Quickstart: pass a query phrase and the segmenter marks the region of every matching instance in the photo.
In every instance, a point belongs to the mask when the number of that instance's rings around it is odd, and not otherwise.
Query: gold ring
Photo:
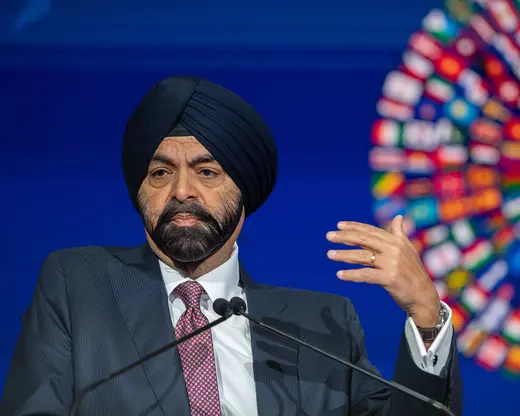
[[[371,256],[370,262],[371,266],[373,266],[376,258],[375,253],[372,253],[372,258]]]

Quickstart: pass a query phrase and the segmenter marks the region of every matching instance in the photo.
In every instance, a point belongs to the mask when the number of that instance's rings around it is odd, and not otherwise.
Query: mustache
[[[216,220],[205,208],[196,202],[182,203],[177,200],[170,200],[165,207],[160,215],[158,220],[157,225],[170,223],[177,214],[187,214],[194,217],[203,222],[215,224]]]

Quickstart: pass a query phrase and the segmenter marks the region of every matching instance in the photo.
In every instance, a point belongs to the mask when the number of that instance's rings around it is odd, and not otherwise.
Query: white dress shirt
[[[241,316],[233,316],[226,321],[211,329],[215,356],[217,378],[223,416],[257,416],[256,394],[253,370],[253,360],[249,321]],[[244,290],[239,286],[238,246],[236,244],[230,260],[196,280],[206,291],[201,300],[201,310],[211,323],[220,317],[213,311],[212,302],[219,298],[230,299],[236,295],[247,301]],[[405,333],[414,362],[426,372],[438,375],[447,362],[453,334],[451,323],[451,310],[443,304],[449,311],[448,321],[427,351],[415,324],[411,318],[406,319]],[[169,298],[169,308],[174,328],[185,308],[184,302],[172,292],[178,285],[190,279],[184,277],[177,271],[159,261],[162,275]]]

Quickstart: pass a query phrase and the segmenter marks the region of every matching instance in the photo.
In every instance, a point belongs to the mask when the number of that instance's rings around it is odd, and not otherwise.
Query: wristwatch
[[[427,328],[422,328],[418,327],[419,334],[424,342],[431,342],[435,339],[446,322],[448,317],[448,311],[441,304],[437,325],[433,327]]]

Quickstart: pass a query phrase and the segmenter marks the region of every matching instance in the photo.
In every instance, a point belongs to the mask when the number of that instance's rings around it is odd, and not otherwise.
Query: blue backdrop
[[[334,276],[338,266],[325,258],[329,245],[324,236],[341,219],[372,223],[368,154],[370,130],[385,74],[398,64],[407,39],[429,9],[443,4],[432,0],[401,0],[392,2],[391,9],[385,0],[288,2],[268,1],[173,2],[149,1],[129,7],[124,0],[87,1],[41,0],[37,1],[5,1],[0,14],[0,170],[3,186],[0,216],[5,221],[1,255],[0,309],[2,334],[0,346],[0,389],[20,330],[20,318],[30,300],[42,260],[51,250],[80,245],[136,245],[143,242],[142,226],[129,201],[120,170],[120,142],[127,117],[145,91],[158,80],[172,74],[202,75],[235,91],[252,103],[267,120],[280,147],[280,179],[270,201],[247,221],[240,243],[242,258],[253,277],[262,282],[338,293],[352,298],[365,328],[369,355],[386,377],[391,377],[405,316],[381,288],[342,282]],[[518,384],[462,360],[467,415],[506,414],[514,408]]]

